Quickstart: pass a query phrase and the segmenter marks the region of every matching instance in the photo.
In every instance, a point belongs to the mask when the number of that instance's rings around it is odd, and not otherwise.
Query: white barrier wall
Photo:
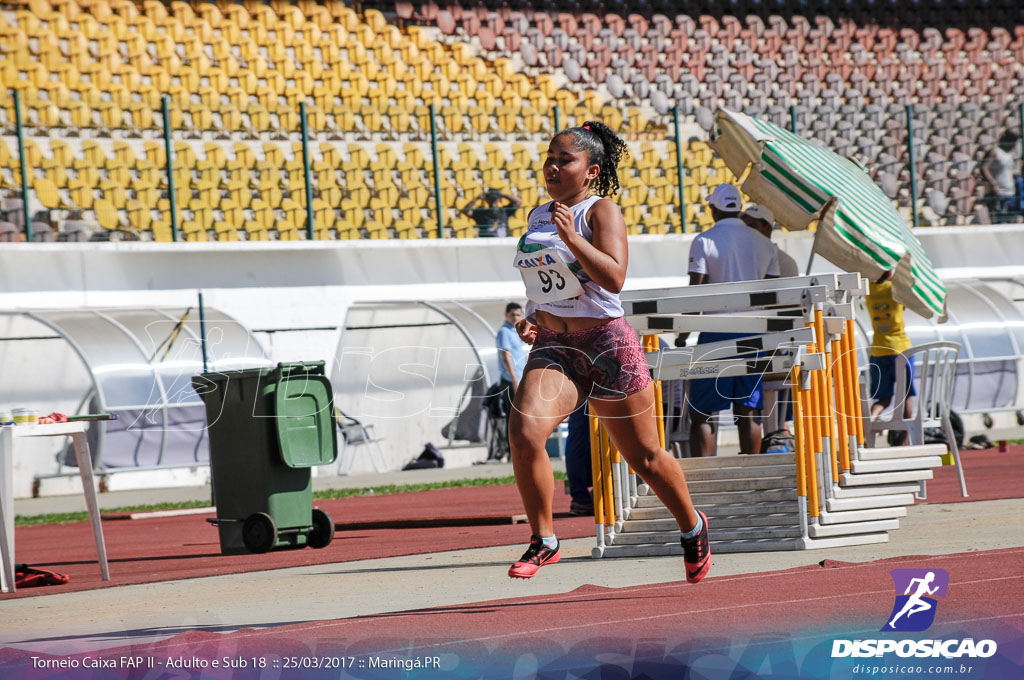
[[[197,304],[196,291],[203,290],[206,304],[221,309],[255,332],[276,361],[307,360],[334,361],[347,308],[354,302],[475,299],[522,300],[522,284],[511,264],[516,239],[413,241],[199,243],[101,243],[0,244],[0,310],[89,307],[186,306]],[[1024,225],[922,229],[915,231],[941,274],[947,278],[1024,276]],[[685,285],[690,235],[631,237],[627,288],[636,289]],[[423,433],[395,427],[386,432],[377,432],[386,435],[389,460],[397,467],[423,445]],[[776,233],[776,241],[802,265],[806,263],[814,235],[805,233]],[[52,472],[52,456],[40,456],[17,472],[19,490],[30,486],[33,475]],[[830,263],[816,257],[814,271],[834,271]],[[0,375],[0,400],[3,404],[3,379]],[[287,329],[321,329],[291,332]]]

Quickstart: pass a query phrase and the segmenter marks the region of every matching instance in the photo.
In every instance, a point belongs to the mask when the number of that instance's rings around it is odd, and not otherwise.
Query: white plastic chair
[[[382,447],[380,445],[381,438],[377,437],[372,424],[365,425],[358,420],[345,414],[339,409],[335,409],[335,418],[341,438],[337,472],[338,476],[349,475],[356,453],[356,447],[364,445],[368,447],[374,469],[378,473],[386,472],[388,468]]]
[[[894,397],[890,417],[886,420],[883,412],[875,422],[865,417],[865,444],[872,448],[876,434],[884,430],[908,432],[911,445],[922,445],[924,441],[924,429],[928,427],[941,427],[946,437],[948,449],[952,453],[956,466],[963,498],[968,496],[963,469],[950,418],[953,391],[957,360],[962,346],[957,342],[938,341],[915,346],[896,356]],[[910,420],[904,419],[902,398],[897,398],[907,392],[905,364],[909,361],[913,362],[917,388],[915,415]],[[920,497],[924,498],[926,494],[926,483],[922,481]],[[865,414],[870,412],[865,404]]]

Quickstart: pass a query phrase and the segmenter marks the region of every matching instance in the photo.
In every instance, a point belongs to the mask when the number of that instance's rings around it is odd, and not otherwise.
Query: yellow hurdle
[[[806,477],[808,484],[808,512],[810,517],[818,517],[818,498],[816,453],[821,450],[822,437],[821,432],[821,425],[819,421],[820,400],[818,396],[818,375],[821,371],[813,371],[810,377],[810,387],[806,392],[801,391],[800,396],[803,400],[803,408],[807,425],[808,441],[806,447]],[[807,348],[808,353],[816,353],[815,345],[811,343]],[[813,326],[809,322],[808,326]]]
[[[857,441],[859,446],[864,446],[864,435],[862,406],[859,380],[857,379],[859,374],[856,354],[853,350],[855,349],[854,321],[849,319],[846,321],[849,349],[851,350],[848,354],[849,368],[854,399],[854,418],[856,427]]]
[[[798,496],[807,497],[806,467],[805,463],[806,429],[803,419],[802,397],[800,395],[800,365],[794,365],[791,370],[791,380],[792,386],[791,393],[794,399],[793,404],[794,413],[793,413],[795,449],[795,457],[797,476],[797,486]]]
[[[662,385],[661,381],[654,382],[655,402],[655,416],[657,420],[657,424],[660,446],[662,449],[667,450],[666,441],[665,423],[663,397]]]
[[[810,378],[809,400],[810,412],[813,428],[812,451],[824,450],[822,444],[822,440],[825,435],[819,419],[822,415],[823,405],[823,401],[820,396],[819,379],[820,371],[812,371]],[[807,348],[808,353],[817,353],[818,351],[816,343],[811,343]],[[813,323],[808,323],[807,326],[813,328]]]
[[[857,437],[857,408],[855,387],[857,379],[856,373],[852,369],[851,356],[855,350],[855,339],[847,326],[847,331],[842,334],[840,339],[843,352],[841,367],[844,375],[845,398],[848,409],[845,418],[847,425],[848,438],[853,437],[855,442]]]
[[[817,450],[816,443],[820,443],[816,413],[816,401],[812,389],[806,391],[797,390],[801,406],[801,410],[804,414],[804,430],[811,436],[805,437],[804,456],[805,479],[807,484],[808,517],[819,517],[818,500],[818,490],[816,476],[815,454]],[[813,375],[811,383],[813,386]]]
[[[591,415],[589,421],[591,452],[591,461],[594,495],[597,500],[603,498],[603,490],[604,486],[602,474],[603,468],[601,461],[602,455],[600,437],[600,424],[597,416]],[[599,525],[605,524],[604,503],[595,501],[595,523]]]
[[[846,387],[845,372],[842,365],[844,360],[841,339],[837,337],[831,341],[833,364],[836,368],[833,373],[834,381],[834,394],[837,413],[836,418],[836,423],[838,430],[838,438],[841,472],[848,472],[850,468],[850,455],[847,425],[848,425],[847,415],[848,406],[846,402]]]
[[[656,419],[660,445],[662,449],[667,449],[666,442],[665,423],[662,385],[662,381],[654,381],[654,415]],[[660,350],[660,343],[657,335],[645,335],[643,338],[643,348],[645,352],[654,352]]]
[[[823,420],[822,424],[828,440],[828,448],[823,448],[823,453],[827,453],[829,457],[832,482],[838,484],[839,474],[839,468],[837,444],[834,425],[835,417],[835,410],[832,405],[833,385],[831,367],[829,360],[828,345],[825,338],[823,313],[820,308],[814,311],[816,344],[820,348],[826,359],[822,379]]]
[[[840,348],[841,353],[838,368],[842,375],[843,398],[845,406],[843,415],[846,426],[848,443],[849,450],[849,438],[856,436],[856,425],[853,419],[853,394],[849,369],[849,335],[844,328],[844,332],[839,336]],[[852,457],[852,451],[850,453]]]
[[[609,437],[606,429],[602,427],[601,432],[602,451],[601,460],[601,466],[603,481],[603,485],[601,490],[604,508],[605,524],[610,525],[614,525],[616,521],[616,515],[614,505],[614,498],[613,494],[614,486],[611,467],[612,452],[613,446]]]

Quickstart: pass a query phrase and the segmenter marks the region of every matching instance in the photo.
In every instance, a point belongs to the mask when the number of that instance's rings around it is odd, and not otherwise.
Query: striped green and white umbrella
[[[813,220],[819,221],[813,251],[846,271],[857,272],[875,281],[886,271],[895,269],[893,285],[895,299],[925,318],[935,314],[945,319],[946,291],[931,262],[908,225],[882,191],[859,165],[775,125],[724,109],[718,109],[710,143],[734,174],[741,178],[750,165],[750,172],[742,187],[745,193],[771,209],[779,223],[790,229],[806,229]]]

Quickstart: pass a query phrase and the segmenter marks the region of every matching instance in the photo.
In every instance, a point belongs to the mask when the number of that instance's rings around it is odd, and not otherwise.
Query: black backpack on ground
[[[408,463],[401,469],[406,470],[425,469],[434,468],[444,468],[444,459],[442,454],[433,444],[428,442],[419,456]]]

